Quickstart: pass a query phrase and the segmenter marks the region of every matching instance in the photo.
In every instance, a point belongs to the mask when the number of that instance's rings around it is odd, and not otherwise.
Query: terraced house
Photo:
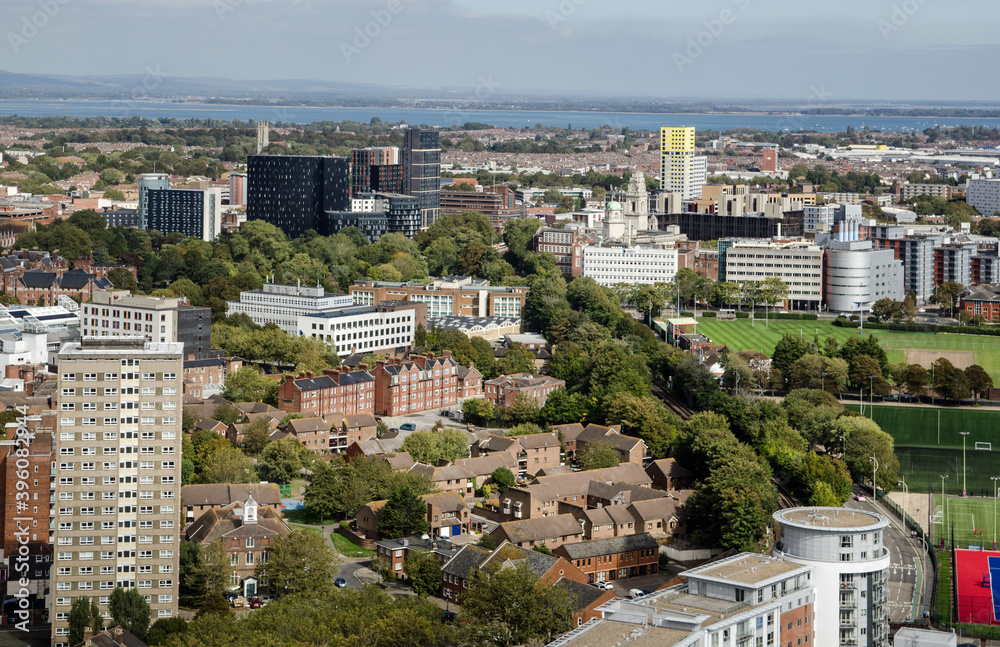
[[[451,356],[451,351],[445,350],[439,358],[432,353],[406,361],[397,358],[376,362],[374,414],[384,416],[396,416],[455,405],[458,397],[457,379],[458,365]]]
[[[287,375],[278,388],[278,409],[288,413],[308,413],[318,416],[339,413],[351,415],[356,414],[373,413],[375,405],[376,380],[367,370],[367,365],[361,364],[357,372],[346,366],[325,370],[322,375],[316,376],[310,371],[299,373],[298,378]]]

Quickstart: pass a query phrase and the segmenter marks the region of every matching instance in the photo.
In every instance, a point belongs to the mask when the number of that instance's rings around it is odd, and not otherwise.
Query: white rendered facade
[[[349,356],[353,352],[376,353],[412,347],[415,328],[415,311],[411,309],[390,311],[377,311],[375,307],[352,306],[319,314],[299,315],[299,334],[321,340],[336,345],[337,354],[342,357]]]
[[[788,287],[787,301],[796,309],[816,309],[822,301],[823,277],[823,248],[803,242],[777,243],[765,240],[736,241],[725,251],[725,276],[719,280],[731,281],[741,285],[748,282],[760,282],[772,276],[782,279]]]
[[[181,469],[182,343],[152,343],[136,338],[85,338],[65,345],[58,356],[58,404],[53,475],[54,499],[52,586],[53,645],[68,645],[68,613],[76,596],[92,597],[107,617],[108,599],[115,587],[135,588],[146,597],[152,610],[151,622],[177,614]]]
[[[803,207],[804,215],[804,234],[826,233],[830,232],[834,223],[838,205],[807,205]]]
[[[874,512],[841,508],[804,507],[781,510],[772,515],[780,525],[780,541],[774,546],[773,555],[787,561],[812,567],[812,580],[816,591],[815,614],[818,630],[815,639],[815,647],[886,647],[889,643],[888,608],[888,572],[890,556],[882,537],[889,520]]]
[[[702,187],[707,181],[707,157],[695,155],[695,129],[691,127],[662,127],[661,132],[661,190],[668,193],[680,193],[685,200],[700,198],[702,194]]]
[[[677,250],[672,248],[667,249],[650,247],[610,247],[588,246],[583,249],[583,263],[582,276],[594,279],[598,284],[608,287],[621,283],[652,284],[671,281],[677,273]]]
[[[349,295],[328,293],[321,287],[315,287],[265,283],[263,289],[241,292],[240,301],[227,301],[227,314],[245,313],[258,325],[274,324],[290,335],[297,336],[299,332],[299,316],[314,314],[352,305],[355,300]]]
[[[140,295],[131,295],[127,290],[110,290],[108,291],[94,291],[91,303],[83,304],[80,317],[81,333],[83,337],[132,336],[141,336],[148,341],[165,343],[177,340],[177,309],[180,304],[178,298],[155,297]]]
[[[975,208],[981,215],[991,217],[1000,211],[1000,179],[969,179],[966,200],[967,203]]]

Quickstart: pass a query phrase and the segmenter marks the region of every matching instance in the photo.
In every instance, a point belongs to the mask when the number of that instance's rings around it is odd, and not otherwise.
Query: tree
[[[872,312],[878,322],[892,321],[896,322],[901,321],[905,314],[903,304],[887,297],[878,300],[872,306]]]
[[[854,357],[849,366],[848,373],[849,381],[856,387],[862,389],[873,389],[875,395],[884,396],[892,392],[888,382],[884,379],[880,365],[875,359],[865,354],[861,354]]]
[[[848,376],[848,365],[845,360],[838,358],[832,358],[811,354],[807,354],[797,360],[790,369],[789,378],[792,388],[823,389],[835,393],[841,390]]]
[[[271,441],[270,436],[272,432],[271,423],[269,419],[265,418],[258,418],[247,425],[243,432],[243,449],[246,454],[250,456],[258,456]]]
[[[646,444],[654,460],[667,457],[676,439],[679,421],[663,404],[659,399],[648,396],[639,397],[628,393],[616,393],[609,399],[606,409],[605,423],[609,425],[620,424],[623,433],[641,438]]]
[[[906,367],[905,372],[902,377],[902,381],[905,386],[906,391],[910,394],[917,397],[923,396],[929,383],[929,373],[925,368],[918,364],[911,364]]]
[[[618,452],[613,446],[606,442],[587,443],[583,450],[578,453],[577,457],[580,467],[584,471],[614,467],[619,464],[620,456]]]
[[[263,402],[276,403],[278,385],[275,380],[264,376],[259,369],[252,365],[248,364],[226,375],[222,397],[232,402]]]
[[[336,471],[327,463],[323,461],[317,461],[311,475],[309,482],[304,491],[304,505],[312,513],[319,516],[322,525],[326,519],[335,517],[338,510],[336,497],[337,493],[338,480]]]
[[[405,563],[405,570],[414,592],[421,596],[436,595],[441,591],[442,573],[441,564],[435,555],[429,551],[417,551],[411,550],[407,552]]]
[[[987,391],[993,387],[993,380],[979,364],[973,364],[965,369],[964,374],[965,380],[969,388],[975,397],[977,404],[979,397],[985,397]]]
[[[500,647],[529,644],[545,644],[554,637],[569,630],[574,601],[564,587],[540,581],[523,560],[512,568],[495,567],[484,570],[473,570],[468,589],[464,590],[459,618],[468,631],[470,644]]]
[[[419,536],[429,531],[429,524],[426,517],[427,513],[427,504],[413,489],[407,486],[403,486],[394,490],[382,510],[379,519],[379,531],[382,536],[391,539],[409,536]]]
[[[506,349],[503,356],[497,360],[496,367],[498,374],[503,375],[508,375],[520,373],[534,374],[535,370],[535,355],[530,351],[526,349],[520,343],[515,343],[511,347]]]
[[[533,395],[526,392],[519,392],[515,396],[510,406],[501,408],[501,416],[506,424],[513,424],[532,423],[538,419],[540,411],[537,400]]]
[[[100,178],[108,185],[116,185],[121,183],[124,178],[124,174],[118,169],[109,167],[101,171]]]
[[[188,587],[193,590],[201,590],[205,596],[215,593],[221,594],[229,587],[233,569],[226,548],[221,538],[199,548],[197,552],[197,557],[194,565],[188,574]]]
[[[90,626],[92,634],[96,634],[102,631],[104,620],[96,598],[91,598],[90,603],[90,614],[91,618],[90,622]]]
[[[83,642],[86,630],[91,623],[91,606],[89,598],[81,596],[74,599],[70,610],[68,619],[69,623],[69,641],[71,645],[76,645]]]
[[[954,310],[955,300],[965,291],[965,286],[956,282],[951,281],[947,281],[936,287],[930,299],[931,302],[948,308],[949,314],[953,314]]]
[[[138,285],[131,271],[125,268],[118,267],[108,271],[108,279],[112,284],[115,289],[122,290],[127,290],[134,294],[138,289]]]
[[[955,400],[963,400],[969,398],[972,394],[964,371],[955,367],[948,359],[941,357],[932,364],[933,387],[938,394],[945,398]]]
[[[588,413],[587,398],[581,393],[571,393],[564,387],[558,387],[549,394],[544,405],[539,412],[538,418],[541,422],[553,425],[573,423],[583,421]]]
[[[125,589],[117,586],[111,593],[109,603],[109,610],[113,623],[122,627],[141,640],[145,640],[150,624],[150,608],[142,594],[135,588]]]
[[[792,364],[805,355],[812,351],[808,342],[805,337],[786,333],[777,343],[772,354],[772,366],[786,376],[790,376]]]
[[[874,467],[870,459],[874,456],[878,462],[877,482],[879,486],[886,490],[897,485],[898,479],[899,463],[893,452],[893,438],[879,427],[874,421],[858,416],[845,416],[835,421],[832,433],[836,438],[842,434],[845,438],[845,449],[843,458],[855,480],[860,481],[866,478],[871,479]]]
[[[154,622],[150,628],[147,640],[149,645],[163,645],[167,643],[169,637],[182,634],[186,632],[188,628],[188,621],[178,616],[170,618],[161,618]],[[229,607],[228,601],[226,602],[227,610]]]
[[[195,617],[199,617],[208,614],[231,616],[234,614],[229,602],[221,591],[215,591],[206,595]]]
[[[212,418],[228,426],[241,423],[244,417],[242,411],[234,407],[227,403],[220,403],[213,408]]]
[[[284,438],[268,444],[258,457],[258,466],[263,476],[271,481],[279,483],[288,483],[299,475],[300,471],[312,463],[312,453],[299,442],[292,438]]]
[[[271,587],[279,596],[296,594],[323,595],[332,592],[334,579],[340,564],[340,558],[336,551],[328,545],[322,535],[307,529],[294,528],[287,536],[277,538],[271,543],[268,563],[258,563],[257,568],[258,577],[267,577]]]
[[[507,489],[514,486],[516,482],[515,478],[511,470],[505,467],[497,467],[491,475],[491,479],[499,488],[499,492],[502,493]]]
[[[259,478],[251,460],[238,449],[230,447],[213,453],[211,460],[197,478],[199,483],[231,483],[235,484],[256,482]]]

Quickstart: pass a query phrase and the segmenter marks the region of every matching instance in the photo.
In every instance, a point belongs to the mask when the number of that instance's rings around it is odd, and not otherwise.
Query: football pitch
[[[945,540],[946,545],[950,545],[951,529],[954,530],[955,548],[966,548],[970,546],[978,546],[986,550],[993,550],[995,540],[1000,539],[1000,526],[998,516],[1000,505],[992,496],[981,497],[977,496],[965,498],[949,496],[944,499],[938,494],[934,498],[934,508],[931,519],[935,544],[940,545],[941,538]]]
[[[866,330],[865,334],[871,334],[877,337],[882,347],[886,350],[890,363],[929,363],[936,352],[954,354],[950,359],[958,366],[960,362],[958,355],[969,356],[989,373],[996,383],[1000,385],[1000,340],[989,336],[936,333],[903,332],[879,330]],[[774,320],[767,322],[761,317],[753,321],[746,319],[723,321],[712,318],[699,318],[697,332],[704,335],[716,343],[724,344],[732,350],[755,350],[771,355],[778,341],[786,334],[801,334],[811,341],[817,336],[821,345],[828,336],[833,336],[842,345],[849,337],[861,335],[859,328],[834,326],[830,320],[805,321],[793,320]]]
[[[872,407],[865,404],[865,415],[872,418],[880,427],[894,438],[894,452],[900,462],[900,475],[912,492],[929,492],[941,495],[941,475],[948,475],[944,482],[945,494],[961,495],[964,482],[970,493],[978,496],[991,493],[995,483],[990,477],[1000,476],[1000,455],[994,457],[994,452],[1000,452],[1000,437],[993,430],[1000,426],[1000,411],[985,409],[955,409],[908,405],[876,405]],[[969,433],[965,438],[966,445],[963,457],[963,431]],[[858,410],[858,404],[847,404],[847,408]]]

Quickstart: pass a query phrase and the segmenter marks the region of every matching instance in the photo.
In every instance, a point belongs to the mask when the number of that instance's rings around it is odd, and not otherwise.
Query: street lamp
[[[821,372],[821,377],[823,384],[823,388],[824,392],[826,391],[825,386],[825,378],[828,374],[825,372]]]
[[[1000,497],[1000,477],[996,476],[991,477],[991,479],[994,483],[995,488],[994,507],[994,550],[996,549],[997,541],[997,498]]]
[[[870,414],[873,420],[873,381],[876,376],[874,375],[869,375],[868,377],[870,381]]]
[[[876,455],[874,453],[869,459],[873,464],[873,500],[877,501],[876,477],[879,466]]]
[[[945,494],[945,488],[944,483],[945,479],[949,478],[949,474],[938,475],[942,483],[942,501],[943,511],[946,512],[947,510],[947,502]],[[942,518],[942,533],[941,537],[943,538],[947,529],[947,520],[944,518]]]
[[[963,437],[963,489],[962,494],[963,498],[967,496],[966,483],[967,476],[966,467],[966,437],[971,432],[963,431],[959,432]]]

